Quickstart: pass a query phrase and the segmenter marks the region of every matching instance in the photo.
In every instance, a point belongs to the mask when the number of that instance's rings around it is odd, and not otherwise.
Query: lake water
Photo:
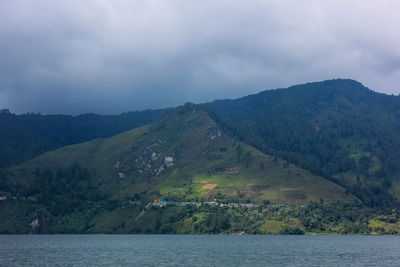
[[[400,266],[400,237],[388,236],[249,236],[192,235],[0,235],[0,266],[252,266],[396,266]]]

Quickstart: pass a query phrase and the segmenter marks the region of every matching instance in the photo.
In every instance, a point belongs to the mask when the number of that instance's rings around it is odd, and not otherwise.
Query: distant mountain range
[[[7,199],[2,201],[4,215],[0,222],[0,232],[28,232],[33,230],[47,232],[211,232],[239,230],[249,224],[247,230],[261,233],[270,232],[269,223],[273,223],[282,232],[314,231],[317,226],[307,221],[303,211],[292,211],[297,214],[292,224],[273,218],[253,220],[250,213],[244,216],[246,223],[236,218],[236,213],[222,209],[220,218],[208,209],[201,211],[192,209],[181,217],[191,221],[186,225],[161,213],[163,209],[155,211],[151,204],[164,199],[172,203],[216,203],[222,207],[224,203],[249,203],[254,206],[265,207],[270,205],[307,205],[312,202],[321,205],[351,205],[349,207],[372,207],[376,210],[397,209],[400,192],[400,98],[373,92],[356,81],[339,79],[294,86],[284,89],[271,90],[233,100],[219,100],[201,105],[188,104],[172,109],[125,113],[113,116],[87,115],[76,116],[27,114],[16,115],[4,110],[0,115],[0,141],[1,147],[0,196]],[[127,203],[134,206],[129,214],[120,207]],[[373,231],[360,221],[358,231]],[[343,228],[339,231],[357,232],[352,228]],[[348,225],[340,221],[336,219],[338,225]],[[172,207],[177,211],[186,207]]]

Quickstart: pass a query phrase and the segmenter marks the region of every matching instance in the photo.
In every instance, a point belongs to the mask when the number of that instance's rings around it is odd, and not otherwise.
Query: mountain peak
[[[287,88],[287,90],[303,90],[306,92],[311,90],[315,90],[334,91],[341,93],[358,92],[370,92],[370,90],[361,83],[355,80],[349,79],[333,79],[327,80],[317,82],[313,82],[302,84],[292,86]]]
[[[170,110],[165,115],[165,116],[178,115],[190,114],[194,114],[199,111],[204,111],[204,107],[201,106],[190,102],[186,102],[186,103]]]

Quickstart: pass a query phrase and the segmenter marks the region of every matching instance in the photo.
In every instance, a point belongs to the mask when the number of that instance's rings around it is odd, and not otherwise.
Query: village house
[[[36,202],[37,201],[37,197],[29,196],[31,197],[27,197],[27,200],[31,201],[35,201]]]
[[[158,204],[160,207],[165,206],[167,205],[168,201],[164,200],[162,200],[158,202]]]
[[[171,156],[166,156],[164,160],[164,162],[166,166],[166,167],[170,167],[174,166],[174,158]]]
[[[128,204],[129,203],[131,205],[141,205],[142,203],[142,201],[135,201],[129,200]]]

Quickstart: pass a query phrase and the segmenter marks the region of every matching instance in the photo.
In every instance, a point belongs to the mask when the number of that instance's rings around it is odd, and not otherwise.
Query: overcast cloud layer
[[[76,114],[86,112],[93,112],[105,114],[178,105],[188,101],[198,103],[221,98],[234,98],[267,89],[286,87],[295,84],[341,77],[356,79],[375,91],[399,94],[400,85],[400,0],[334,0],[330,1],[294,0],[264,1],[206,0],[197,1],[183,0],[111,0],[64,1],[43,0],[0,0],[0,107],[7,108],[16,113],[31,112]]]

